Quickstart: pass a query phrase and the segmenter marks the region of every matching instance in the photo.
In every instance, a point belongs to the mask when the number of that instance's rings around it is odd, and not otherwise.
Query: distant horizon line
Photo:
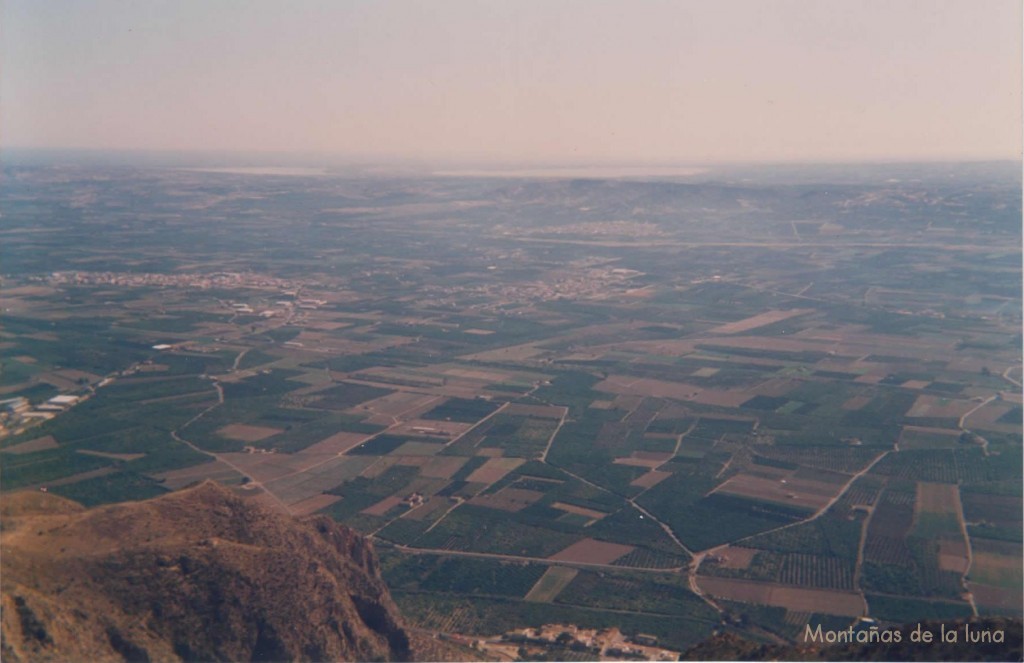
[[[321,166],[430,168],[488,170],[530,169],[627,168],[672,169],[748,166],[845,166],[974,164],[995,163],[1021,164],[1024,160],[1024,153],[1013,156],[972,156],[966,155],[934,156],[866,157],[846,158],[834,157],[785,159],[771,158],[687,160],[670,161],[631,158],[615,159],[601,158],[565,160],[518,158],[362,155],[334,152],[294,150],[272,150],[132,148],[113,148],[8,146],[0,148],[0,162],[35,157],[58,156],[87,161],[164,161],[179,165],[185,160],[194,165],[210,165],[210,161],[240,160],[259,161],[250,165],[279,165],[314,162]],[[237,161],[221,165],[242,166]]]

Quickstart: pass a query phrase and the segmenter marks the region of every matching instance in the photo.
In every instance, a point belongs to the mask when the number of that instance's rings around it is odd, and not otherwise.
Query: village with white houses
[[[515,629],[498,636],[489,638],[477,638],[448,634],[441,637],[473,648],[499,660],[548,660],[554,654],[554,660],[649,661],[679,661],[680,652],[659,647],[657,636],[647,634],[625,635],[617,628],[593,629],[581,628],[572,624],[547,624],[540,627]]]

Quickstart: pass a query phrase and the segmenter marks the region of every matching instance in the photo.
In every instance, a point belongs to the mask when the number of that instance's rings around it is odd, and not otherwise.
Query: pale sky
[[[697,163],[721,161],[907,160],[1019,158],[1021,146],[1022,17],[1020,0],[447,0],[417,1],[269,0],[2,0],[2,68],[0,72],[0,141],[6,147],[323,152],[348,158],[557,163]]]

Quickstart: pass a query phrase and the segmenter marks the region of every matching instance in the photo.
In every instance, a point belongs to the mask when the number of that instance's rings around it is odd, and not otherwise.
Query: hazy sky
[[[361,158],[403,158],[480,161],[686,163],[726,160],[826,160],[1018,158],[1021,144],[1021,4],[1019,0],[537,0],[493,1],[135,0],[3,0],[0,84],[0,138],[5,146],[131,149],[317,151]]]

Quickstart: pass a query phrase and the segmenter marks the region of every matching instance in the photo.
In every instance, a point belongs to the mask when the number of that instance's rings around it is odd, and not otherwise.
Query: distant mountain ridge
[[[85,510],[74,502],[43,493],[16,493],[3,497],[2,643],[0,653],[5,661],[68,660],[410,660],[416,657],[409,634],[380,576],[373,548],[363,536],[322,516],[296,520],[274,512],[208,481],[196,487],[148,501],[120,504]],[[426,655],[436,661],[437,651]]]

